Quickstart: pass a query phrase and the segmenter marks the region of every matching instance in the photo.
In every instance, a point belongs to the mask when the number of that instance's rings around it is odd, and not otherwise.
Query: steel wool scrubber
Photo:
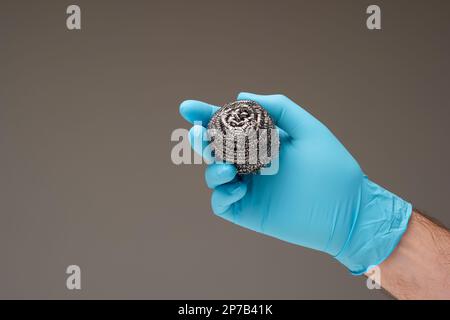
[[[241,100],[226,104],[217,111],[213,116],[208,125],[208,133],[211,140],[211,145],[214,155],[217,160],[235,164],[239,174],[257,173],[263,167],[269,164],[274,158],[278,156],[279,146],[279,136],[274,124],[267,111],[256,102],[248,100]]]

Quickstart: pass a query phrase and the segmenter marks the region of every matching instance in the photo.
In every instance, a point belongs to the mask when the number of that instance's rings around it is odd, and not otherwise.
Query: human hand
[[[240,93],[237,100],[254,100],[268,111],[280,131],[279,170],[275,175],[251,175],[239,176],[233,164],[215,163],[208,165],[205,173],[207,185],[213,190],[211,201],[213,212],[220,217],[247,228],[289,242],[328,253],[336,258],[349,268],[354,274],[361,274],[370,267],[379,264],[392,252],[406,228],[411,211],[411,205],[370,181],[364,174],[357,162],[332,133],[318,120],[285,96],[279,95],[257,95],[249,93]],[[202,140],[205,135],[207,123],[218,108],[202,102],[189,100],[180,104],[180,114],[191,123],[198,121],[203,125],[195,125],[190,132],[190,142]],[[197,153],[204,154],[205,143],[192,143]]]

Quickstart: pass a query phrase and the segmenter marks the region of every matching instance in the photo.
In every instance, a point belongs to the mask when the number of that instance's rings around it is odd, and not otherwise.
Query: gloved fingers
[[[207,135],[207,130],[205,127],[198,125],[194,125],[189,132],[189,141],[193,149],[198,155],[202,156],[206,163],[210,164],[214,162],[214,158],[213,156],[211,147],[210,147]]]
[[[243,92],[241,92],[236,99],[241,100],[252,100],[258,103],[267,110],[273,119],[277,126],[284,130],[291,138],[299,138],[301,135],[300,129],[308,124],[314,117],[287,97],[283,95],[275,94],[277,95],[261,95]]]
[[[236,223],[235,218],[233,206],[232,204],[231,206],[229,206],[228,210],[227,210],[219,215],[217,214],[219,216],[223,219],[227,220],[231,222]]]
[[[215,163],[208,166],[205,171],[205,179],[207,184],[209,188],[213,189],[219,186],[232,181],[236,177],[237,171],[236,167],[232,164],[220,163]]]
[[[282,143],[289,140],[290,138],[289,134],[287,134],[287,132],[282,129],[278,127],[276,127],[278,131],[279,138]]]
[[[207,103],[195,100],[186,100],[181,103],[179,107],[179,111],[183,118],[192,123],[199,122],[195,124],[200,124],[200,121],[202,126],[207,127],[208,124],[212,116],[219,108],[215,106],[211,105]]]
[[[233,204],[242,199],[245,195],[247,191],[247,185],[241,181],[229,183],[222,185],[218,186],[212,193],[211,202],[212,209],[215,214],[221,216],[226,213],[230,214],[229,210]]]

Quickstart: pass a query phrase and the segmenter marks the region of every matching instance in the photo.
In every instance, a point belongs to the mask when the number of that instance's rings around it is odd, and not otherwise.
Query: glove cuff
[[[393,252],[407,228],[409,219],[412,213],[412,205],[394,194],[388,191],[364,177],[361,193],[361,199],[359,211],[348,239],[341,252],[334,257],[342,263],[355,275],[360,275],[366,272],[371,268],[380,264]]]

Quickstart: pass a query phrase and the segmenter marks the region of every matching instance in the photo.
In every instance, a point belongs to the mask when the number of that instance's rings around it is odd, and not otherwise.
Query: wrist
[[[393,252],[407,228],[412,211],[411,204],[369,180],[366,176],[364,178],[360,193],[360,202],[359,209],[348,239],[341,252],[334,257],[345,265],[353,274],[358,275],[365,273],[371,268],[380,264]]]
[[[408,228],[398,245],[393,252],[384,262],[380,264],[380,279],[382,287],[399,299],[448,299],[450,292],[450,272],[448,267],[450,263],[450,233],[444,228],[426,218],[423,214],[413,211],[410,220]]]

